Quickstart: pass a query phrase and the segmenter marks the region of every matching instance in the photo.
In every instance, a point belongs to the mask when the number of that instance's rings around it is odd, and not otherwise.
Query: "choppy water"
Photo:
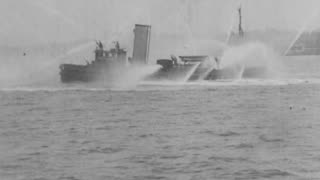
[[[320,135],[320,78],[319,63],[315,60],[300,60],[290,59],[287,66],[289,76],[283,79],[226,81],[216,82],[200,82],[185,84],[178,84],[171,82],[145,82],[134,88],[109,88],[83,85],[35,86],[8,88],[1,88],[0,97],[0,180],[57,180],[154,179],[292,179],[320,179],[320,143],[318,139]]]

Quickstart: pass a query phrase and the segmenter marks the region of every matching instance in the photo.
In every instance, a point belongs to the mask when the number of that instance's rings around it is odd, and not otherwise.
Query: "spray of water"
[[[22,54],[14,55],[9,55],[4,57],[0,57],[0,60],[2,65],[0,69],[0,87],[4,88],[7,87],[33,86],[57,86],[59,83],[59,65],[67,60],[72,59],[71,57],[84,52],[85,49],[92,49],[93,43],[85,43],[71,49],[63,54],[56,57],[49,56],[45,53],[36,55],[31,53],[24,56]],[[78,62],[80,58],[83,60],[82,56],[80,57],[76,57]],[[92,53],[92,51],[87,53]]]
[[[145,78],[154,73],[158,71],[161,67],[162,66],[156,65],[132,65],[125,67],[121,67],[117,70],[118,72],[114,77],[114,78],[111,85],[112,86],[116,88],[127,89],[136,88]],[[110,84],[110,80],[104,83],[106,84]]]
[[[36,1],[30,1],[28,2],[35,6],[47,13],[48,15],[57,17],[61,19],[64,22],[73,26],[80,28],[80,26],[71,18],[67,16],[57,9],[52,7],[49,3],[48,5],[48,1],[38,1],[34,0]]]
[[[189,71],[186,75],[186,76],[183,81],[183,82],[187,82],[191,77],[200,65],[202,63],[196,63]]]
[[[75,47],[68,51],[64,54],[58,57],[57,59],[61,59],[77,53],[82,52],[85,50],[89,49],[92,50],[90,49],[94,49],[95,45],[94,42],[87,42],[89,43],[84,43],[76,47]]]
[[[272,48],[269,47],[262,43],[249,43],[239,46],[235,47],[231,47],[224,52],[222,56],[220,65],[221,69],[232,69],[234,74],[236,74],[236,78],[241,78],[243,73],[249,69],[255,69],[259,70],[256,72],[257,78],[262,74],[268,77],[275,77],[279,75],[279,72],[282,66],[279,62],[279,57]],[[261,70],[261,72],[258,71]]]
[[[289,52],[294,45],[298,40],[303,33],[307,30],[308,26],[313,23],[316,18],[319,17],[319,11],[317,10],[318,11],[314,11],[312,15],[310,16],[309,21],[308,19],[297,34],[296,36],[290,44],[284,53],[284,56],[288,55]],[[312,31],[312,29],[309,30]]]
[[[4,87],[23,86],[39,84],[46,84],[56,82],[55,76],[57,76],[58,72],[58,63],[52,61],[47,57],[41,56],[25,57],[21,57],[15,56],[17,57],[1,57],[2,68],[0,68],[0,85],[2,88]]]
[[[214,60],[214,57],[209,57],[200,65],[204,68],[202,69],[207,69],[200,75],[199,80],[203,80],[208,76],[211,71],[213,71],[213,70],[218,68]]]

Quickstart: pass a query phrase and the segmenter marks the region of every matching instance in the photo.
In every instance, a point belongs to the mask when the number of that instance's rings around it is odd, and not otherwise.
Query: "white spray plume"
[[[280,57],[273,49],[262,43],[256,42],[252,42],[254,43],[249,43],[238,46],[232,47],[226,49],[221,58],[220,68],[237,67],[243,67],[240,69],[255,67],[267,68],[268,74],[272,75],[272,76],[277,74],[282,70],[282,66],[280,62]]]

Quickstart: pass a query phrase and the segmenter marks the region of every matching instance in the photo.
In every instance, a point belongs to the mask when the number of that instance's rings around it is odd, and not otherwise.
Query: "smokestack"
[[[134,38],[133,57],[132,62],[135,64],[146,64],[148,63],[149,55],[150,42],[151,30],[151,26],[149,25],[143,25],[137,24],[135,25],[134,34]]]

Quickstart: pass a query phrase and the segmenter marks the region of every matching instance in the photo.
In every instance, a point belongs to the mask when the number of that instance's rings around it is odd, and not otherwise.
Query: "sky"
[[[244,26],[245,30],[263,29],[272,28],[282,30],[298,31],[305,26],[310,27],[310,24],[320,24],[320,18],[318,15],[320,4],[320,0],[0,0],[0,45],[27,45],[57,42],[66,42],[84,39],[97,39],[116,38],[120,37],[127,38],[132,35],[134,24],[148,24],[152,25],[153,33],[169,33],[174,34],[189,33],[206,36],[211,34],[226,33],[233,27],[236,27],[237,19],[236,9],[241,5],[243,10]]]

